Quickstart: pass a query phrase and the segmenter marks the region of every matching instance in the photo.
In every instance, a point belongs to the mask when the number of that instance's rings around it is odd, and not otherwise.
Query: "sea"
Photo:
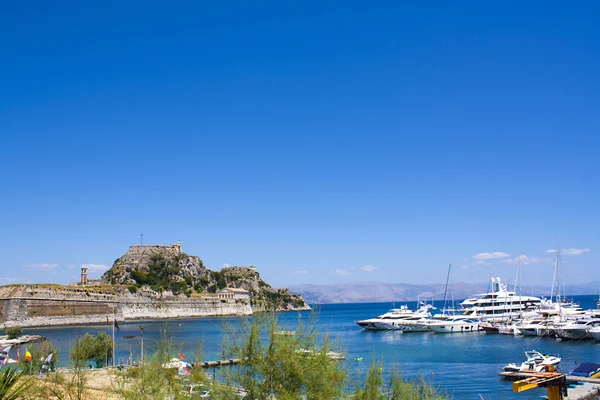
[[[440,391],[455,399],[517,399],[526,400],[540,399],[545,393],[545,389],[535,389],[520,393],[512,393],[511,382],[502,380],[498,375],[506,364],[513,362],[520,364],[524,359],[524,351],[535,350],[548,354],[560,355],[562,371],[569,371],[581,362],[600,362],[600,344],[593,341],[562,341],[558,339],[488,334],[481,332],[442,334],[429,332],[371,331],[360,328],[354,321],[378,316],[393,308],[405,304],[412,309],[418,308],[416,302],[364,303],[314,305],[314,322],[319,333],[329,333],[341,341],[346,363],[351,374],[359,378],[364,376],[372,361],[381,362],[384,376],[393,368],[400,371],[406,379],[425,379]],[[201,345],[204,360],[221,360],[224,330],[250,317],[174,319],[164,321],[136,321],[119,323],[119,332],[115,331],[116,354],[114,359],[126,362],[130,357],[134,362],[139,360],[142,335],[139,327],[143,327],[143,337],[145,349],[150,350],[160,337],[162,329],[166,329],[178,344],[181,352],[191,361],[197,348]],[[69,350],[77,338],[88,332],[94,334],[102,331],[112,335],[112,324],[67,327],[31,328],[23,330],[27,334],[38,334],[46,337],[60,349],[61,364],[66,366]],[[278,317],[286,329],[292,330],[300,317],[304,321],[308,320],[311,312],[281,312]],[[595,308],[597,296],[573,296],[584,309]]]

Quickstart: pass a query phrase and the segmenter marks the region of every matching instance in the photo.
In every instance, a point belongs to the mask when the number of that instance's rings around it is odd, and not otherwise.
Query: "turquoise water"
[[[354,320],[369,318],[383,313],[393,306],[389,303],[362,303],[317,306],[319,312],[317,322],[319,330],[339,336],[343,343],[348,365],[356,374],[363,374],[373,359],[382,360],[385,374],[393,365],[402,372],[404,376],[412,378],[423,376],[434,385],[457,399],[493,399],[539,399],[546,391],[539,389],[517,394],[512,392],[510,383],[499,379],[498,374],[506,363],[523,361],[523,351],[534,349],[544,353],[561,354],[563,370],[571,370],[579,361],[600,362],[600,345],[592,341],[566,342],[548,338],[518,337],[480,333],[448,334],[420,333],[402,333],[398,331],[366,331],[355,325]],[[234,318],[171,319],[168,323],[169,329],[180,343],[183,353],[191,356],[198,342],[202,343],[204,358],[210,360],[221,358],[223,322],[237,322]],[[160,330],[164,323],[159,321],[139,321],[120,324],[120,332],[116,333],[116,359],[122,358],[126,361],[132,351],[134,360],[139,359],[140,343],[140,326],[144,325],[144,344],[147,349],[159,338]],[[61,349],[61,360],[66,360],[68,352],[76,337],[88,332],[95,333],[102,331],[111,334],[110,324],[91,326],[27,329],[26,333],[39,334],[47,337]],[[595,296],[576,296],[574,300],[579,301],[584,308],[595,308]],[[297,313],[284,313],[279,315],[283,323],[292,327],[298,317]],[[408,306],[414,309],[417,304],[408,302]],[[136,336],[127,340],[124,336]],[[363,357],[363,361],[355,361],[359,357]]]

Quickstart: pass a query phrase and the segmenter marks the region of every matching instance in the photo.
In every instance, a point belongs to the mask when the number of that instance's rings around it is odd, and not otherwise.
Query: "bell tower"
[[[87,284],[88,276],[88,268],[82,267],[81,270],[81,277],[80,284],[84,286]]]

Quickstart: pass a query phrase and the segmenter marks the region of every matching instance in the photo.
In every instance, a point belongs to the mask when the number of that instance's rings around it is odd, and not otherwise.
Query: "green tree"
[[[224,344],[225,352],[232,357],[243,360],[242,368],[233,368],[223,372],[229,385],[240,385],[251,399],[265,399],[272,395],[279,399],[298,399],[303,396],[307,399],[343,399],[347,376],[343,363],[331,357],[331,350],[339,350],[339,346],[328,334],[319,339],[312,323],[304,324],[300,318],[294,335],[283,334],[283,329],[277,321],[275,314],[266,314],[252,318],[247,324],[242,324],[241,330],[226,326],[226,340]],[[235,398],[235,394],[226,390],[219,395],[224,398]]]
[[[9,339],[14,339],[20,337],[23,333],[23,331],[21,327],[19,326],[11,326],[13,327],[8,327],[5,329],[5,333],[7,334]]]
[[[190,387],[208,383],[203,368],[194,368],[184,381],[177,376],[177,370],[164,367],[176,355],[180,353],[179,347],[169,331],[168,325],[164,325],[161,329],[160,339],[152,345],[154,351],[146,357],[143,364],[136,368],[132,368],[122,374],[122,384],[116,390],[120,397],[126,400],[144,400],[169,398],[176,400],[190,398]],[[199,345],[195,354],[190,355],[190,359],[202,360],[201,349]]]
[[[354,399],[359,400],[444,400],[448,398],[439,392],[429,384],[422,377],[414,381],[410,381],[404,380],[397,370],[392,369],[387,387],[383,386],[382,370],[381,362],[373,362],[368,370],[363,387],[357,386],[354,393]]]
[[[382,387],[383,381],[381,373],[382,370],[380,362],[372,362],[372,363],[367,373],[363,389],[359,386],[357,387],[354,398],[358,400],[377,400],[384,399],[383,394],[381,389]]]
[[[71,349],[70,356],[70,361],[77,363],[86,363],[90,361],[94,362],[96,367],[101,367],[105,366],[107,361],[112,359],[112,348],[113,344],[110,336],[103,332],[100,332],[95,336],[88,333],[77,339],[74,345]]]

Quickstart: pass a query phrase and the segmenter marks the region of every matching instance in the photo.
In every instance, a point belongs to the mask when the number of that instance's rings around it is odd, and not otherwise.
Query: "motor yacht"
[[[508,290],[505,284],[501,282],[500,278],[491,278],[491,292],[475,296],[464,300],[461,304],[464,310],[464,315],[470,317],[477,317],[488,322],[499,322],[520,317],[523,312],[529,311],[535,309],[541,302],[540,298],[532,296],[522,296],[518,295],[514,292]]]
[[[386,313],[375,318],[365,320],[355,321],[358,325],[366,329],[385,330],[395,330],[401,328],[400,323],[402,320],[409,318],[416,320],[430,317],[431,315],[430,310],[434,307],[428,304],[421,303],[421,305],[419,309],[415,311],[411,310],[405,305],[398,309],[392,309]]]
[[[556,336],[562,339],[579,340],[592,338],[590,330],[595,327],[600,327],[600,319],[579,319],[581,320],[574,321],[565,325],[555,329]]]
[[[547,325],[547,320],[540,318],[536,319],[524,320],[515,326],[521,332],[519,333],[525,336],[537,336],[537,329],[541,326]]]
[[[359,326],[369,329],[371,326],[371,329],[375,329],[373,323],[378,321],[387,320],[393,320],[407,317],[413,315],[414,311],[409,309],[407,305],[403,305],[399,308],[392,308],[387,312],[374,318],[367,319],[363,320],[359,320],[355,321]]]
[[[451,317],[446,320],[437,322],[433,322],[429,324],[429,329],[434,332],[439,333],[450,333],[473,332],[479,331],[481,322],[475,319],[471,319],[464,316],[454,316],[456,317]]]
[[[561,358],[557,356],[543,354],[534,350],[529,351],[525,351],[526,361],[522,362],[520,366],[518,366],[514,363],[510,363],[503,368],[504,371],[509,372],[544,372],[548,371],[548,366],[555,366],[559,364],[561,360]]]

